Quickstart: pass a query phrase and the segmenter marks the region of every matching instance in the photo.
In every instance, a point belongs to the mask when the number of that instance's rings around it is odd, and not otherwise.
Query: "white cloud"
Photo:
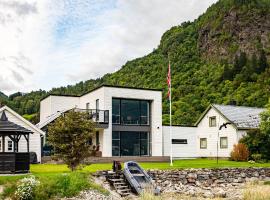
[[[0,0],[0,91],[11,93],[19,90],[24,92],[41,88],[46,89],[57,86],[71,84],[79,81],[98,77],[118,69],[127,61],[144,55],[150,52],[158,45],[162,34],[172,26],[180,24],[184,21],[195,19],[217,0],[138,0],[20,0]]]

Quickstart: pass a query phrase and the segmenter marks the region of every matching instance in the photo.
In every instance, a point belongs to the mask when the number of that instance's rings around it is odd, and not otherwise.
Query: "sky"
[[[192,21],[205,12],[208,7],[218,0],[0,0],[0,90],[6,94],[11,94],[18,91],[27,92],[40,89],[49,90],[54,87],[64,86],[94,78],[119,70],[128,60],[143,56],[153,51],[159,44],[162,34],[173,26],[179,25],[185,21]]]

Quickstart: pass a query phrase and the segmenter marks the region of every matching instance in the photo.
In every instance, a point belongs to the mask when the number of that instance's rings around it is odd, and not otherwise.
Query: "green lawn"
[[[156,162],[148,163],[140,163],[141,166],[146,169],[172,169],[195,168],[211,168],[238,167],[245,167],[243,168],[250,167],[270,167],[270,163],[259,163],[251,164],[247,162],[239,162],[224,160],[219,160],[219,163],[217,164],[216,160],[202,159],[193,159],[191,160],[177,160],[173,162],[173,167],[170,166],[169,163],[160,163]],[[37,165],[31,165],[31,171],[33,174],[62,173],[66,173],[70,171],[66,166],[67,165],[44,164],[41,164]],[[92,173],[101,170],[108,170],[112,169],[112,163],[102,163],[100,164],[94,164],[88,165],[82,169],[83,172],[87,172]],[[1,176],[0,179],[1,181]]]
[[[173,162],[173,166],[171,167],[169,163],[156,163],[158,162],[152,163],[140,163],[141,166],[145,169],[174,169],[195,168],[215,168],[234,167],[234,168],[238,167],[242,168],[242,167],[246,168],[247,167],[270,167],[270,163],[259,163],[251,164],[247,162],[239,162],[224,160],[219,160],[219,161],[218,165],[216,160],[202,159],[194,159],[190,160],[177,160]],[[108,170],[112,168],[112,164],[111,163],[108,163],[104,164],[94,164],[86,166],[83,170],[91,173],[100,170]]]

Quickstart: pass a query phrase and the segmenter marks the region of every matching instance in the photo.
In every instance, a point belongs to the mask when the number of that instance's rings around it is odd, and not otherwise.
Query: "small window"
[[[228,138],[226,137],[220,137],[220,147],[221,149],[225,149],[228,148]]]
[[[187,144],[187,139],[172,139],[172,144]]]
[[[207,149],[207,138],[201,138],[200,141],[200,149]]]
[[[86,103],[86,110],[89,110],[90,108],[90,103]]]
[[[13,142],[12,141],[8,141],[8,151],[12,151],[13,149]]]
[[[216,127],[216,116],[212,116],[214,117],[210,117],[209,120],[209,127]]]

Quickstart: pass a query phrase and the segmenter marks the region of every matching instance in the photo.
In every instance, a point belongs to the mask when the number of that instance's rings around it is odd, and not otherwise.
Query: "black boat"
[[[146,172],[146,171],[141,168],[138,163],[131,161],[129,161],[124,163],[124,175],[127,180],[131,186],[137,194],[141,194],[145,188],[146,189],[150,190],[156,195],[160,194],[160,190],[154,186],[152,179]]]

